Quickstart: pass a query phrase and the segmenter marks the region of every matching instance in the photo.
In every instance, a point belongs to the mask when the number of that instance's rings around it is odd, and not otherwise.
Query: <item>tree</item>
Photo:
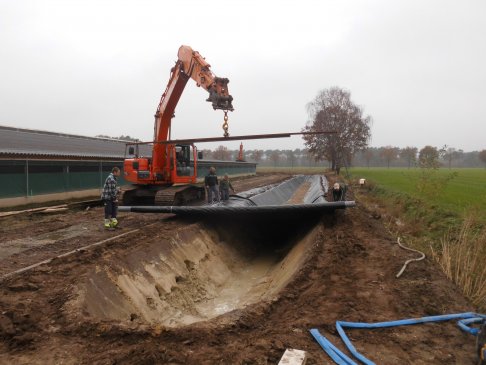
[[[448,164],[449,170],[451,167],[453,159],[454,160],[458,159],[462,156],[463,152],[462,150],[456,150],[455,148],[451,147],[447,147],[447,145],[443,148],[444,150],[443,157],[446,161]]]
[[[218,160],[230,160],[230,153],[227,148],[227,147],[221,145],[217,147],[217,148],[213,153],[213,157]]]
[[[270,160],[274,163],[274,167],[276,167],[278,162],[280,159],[280,151],[278,150],[274,150],[270,155]]]
[[[120,140],[127,141],[135,142],[139,142],[141,141],[137,138],[130,137],[129,135],[126,136],[122,135],[118,137],[113,137],[105,135],[97,135],[94,137],[100,138],[104,138]]]
[[[331,162],[331,168],[337,172],[344,161],[349,161],[356,152],[367,147],[371,135],[370,132],[371,116],[364,117],[362,108],[354,104],[351,100],[351,96],[350,92],[338,87],[331,87],[331,88],[320,91],[313,101],[309,103],[307,107],[310,118],[302,132],[333,131],[337,132],[334,134],[326,134],[304,135],[305,144],[314,156],[316,160],[327,160]]]
[[[387,146],[383,148],[381,152],[381,156],[384,158],[387,163],[387,166],[389,169],[391,161],[397,159],[399,151],[399,148],[390,146]]]
[[[367,148],[364,152],[364,158],[366,162],[368,169],[370,166],[370,161],[373,159],[374,155],[373,150],[369,148]]]
[[[418,149],[415,147],[405,147],[400,151],[400,155],[402,159],[403,159],[407,162],[408,168],[410,168],[412,164],[416,163]]]
[[[305,149],[304,151],[304,155],[307,162],[307,166],[310,168],[313,160],[315,161],[315,157],[312,152],[308,149]]]
[[[486,150],[481,150],[483,151],[480,151],[478,156],[481,161],[486,165]]]
[[[286,152],[287,162],[290,163],[290,166],[293,167],[295,162],[295,154],[293,150],[287,150]]]
[[[420,150],[419,155],[419,166],[422,168],[431,168],[435,169],[439,168],[440,165],[439,158],[440,157],[438,149],[435,147],[430,146],[426,146]]]
[[[253,160],[257,163],[259,163],[261,161],[263,154],[263,152],[264,151],[255,149],[251,154]]]
[[[446,175],[440,175],[438,169],[440,165],[439,158],[445,151],[445,147],[439,150],[435,147],[430,146],[426,146],[419,151],[419,162],[420,172],[417,184],[417,191],[427,198],[432,200],[437,199],[444,190],[448,183],[457,176],[457,171]]]

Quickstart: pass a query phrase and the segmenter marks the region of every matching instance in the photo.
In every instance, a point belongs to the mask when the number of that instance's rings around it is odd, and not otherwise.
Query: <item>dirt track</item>
[[[323,217],[315,222],[252,222],[251,229],[243,222],[197,222],[159,215],[121,215],[122,231],[104,232],[101,226],[102,208],[50,216],[39,215],[10,217],[0,220],[0,275],[130,230],[141,228],[138,232],[82,252],[77,253],[4,280],[0,284],[0,363],[127,364],[276,364],[287,347],[309,351],[308,364],[333,364],[307,331],[315,327],[338,345],[334,324],[338,320],[371,322],[473,310],[454,285],[449,282],[429,260],[411,265],[399,280],[394,277],[409,255],[397,246],[376,215],[358,203],[358,207]],[[378,364],[474,364],[474,339],[460,331],[453,322],[381,330],[349,332],[355,346]],[[174,266],[179,275],[167,277],[170,287],[157,289],[157,297],[151,294],[150,280],[137,274],[142,271],[140,265],[155,253],[162,257],[168,241],[176,245],[184,267]],[[256,280],[251,290],[242,294],[233,310],[221,315],[210,307],[211,300],[236,286],[241,288],[247,280]],[[238,191],[281,181],[285,175],[256,177],[235,182]],[[189,251],[173,237],[200,245],[199,254]],[[266,265],[261,276],[243,276],[247,267],[252,267],[251,275],[258,271],[262,262]],[[170,275],[160,263],[153,276]],[[229,283],[217,275],[226,269]],[[195,312],[208,314],[207,318],[193,318]],[[168,259],[162,263],[173,266],[175,261]],[[142,292],[144,300],[134,307]],[[111,300],[113,309],[106,309]],[[111,279],[119,285],[109,285]],[[181,320],[170,323],[172,317]],[[175,305],[163,307],[167,302]]]

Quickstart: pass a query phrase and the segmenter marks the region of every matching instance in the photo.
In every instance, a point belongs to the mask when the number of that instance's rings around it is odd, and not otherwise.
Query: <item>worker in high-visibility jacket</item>
[[[117,186],[117,179],[120,175],[120,169],[117,167],[113,167],[112,171],[106,179],[105,181],[101,198],[103,200],[105,217],[104,222],[105,229],[116,228],[118,224],[117,218],[118,200],[118,194],[120,193],[120,189]]]

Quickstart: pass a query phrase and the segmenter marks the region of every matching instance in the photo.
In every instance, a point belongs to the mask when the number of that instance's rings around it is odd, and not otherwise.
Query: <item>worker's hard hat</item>
[[[333,188],[336,189],[340,189],[340,184],[338,183],[334,183]]]

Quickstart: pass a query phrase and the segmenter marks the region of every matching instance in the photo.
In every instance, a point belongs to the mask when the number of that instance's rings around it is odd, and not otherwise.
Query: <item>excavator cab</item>
[[[174,184],[180,184],[195,183],[197,179],[197,150],[193,144],[178,144],[176,145],[168,145],[168,156],[170,169],[171,181]]]
[[[176,174],[178,177],[185,176],[190,176],[194,175],[194,169],[191,165],[191,145],[175,145],[175,158]]]

